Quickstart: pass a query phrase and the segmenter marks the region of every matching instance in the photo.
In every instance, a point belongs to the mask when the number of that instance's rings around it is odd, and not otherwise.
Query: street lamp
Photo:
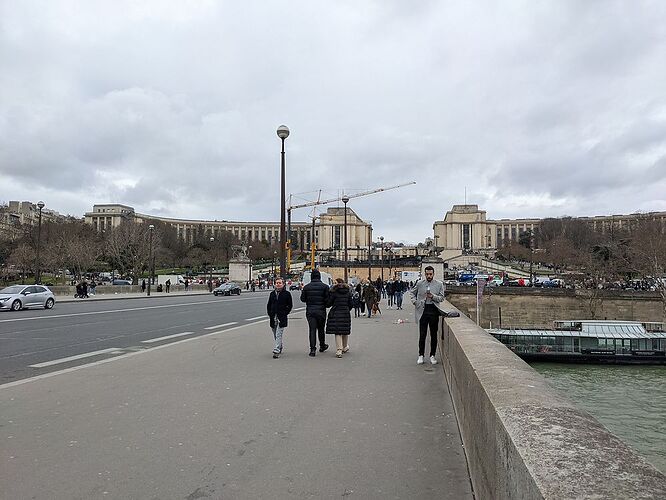
[[[384,237],[380,236],[381,245],[380,247],[380,251],[381,271],[381,278],[382,284],[384,281],[384,276],[383,271],[384,273],[383,249],[383,245]]]
[[[272,274],[271,278],[274,282],[275,278],[275,260],[277,255],[277,251],[275,251],[273,252],[272,269]]]
[[[36,264],[36,271],[35,282],[36,284],[40,283],[41,279],[41,266],[40,257],[41,235],[42,211],[45,205],[44,201],[39,201],[37,205],[39,210],[38,225],[38,237],[37,241]]]
[[[248,272],[248,282],[250,282],[252,281],[252,261],[251,257],[250,252],[252,248],[252,245],[249,245],[248,248],[248,257],[249,261]],[[248,283],[249,286],[250,283]]]
[[[281,201],[280,234],[280,273],[281,277],[285,278],[286,271],[285,252],[286,248],[285,219],[286,204],[285,191],[286,186],[285,175],[285,139],[289,136],[290,132],[287,126],[282,125],[277,128],[277,134],[281,141],[282,148],[281,151]]]
[[[211,262],[210,265],[210,269],[209,280],[212,286],[212,276],[213,262]],[[215,239],[214,237],[210,237],[211,248],[211,250],[214,243]]]
[[[341,198],[344,204],[344,235],[343,239],[344,249],[344,280],[346,284],[348,281],[348,252],[347,245],[348,247],[347,238],[347,204],[349,201],[349,197],[345,195]]]
[[[371,254],[372,244],[371,227],[369,224],[367,228],[368,230],[368,238],[367,236],[368,244],[368,278],[370,282],[371,280]]]
[[[149,228],[149,277],[147,291],[147,296],[150,296],[151,292],[151,284],[153,271],[152,267],[153,251],[153,239],[154,225],[150,223]]]

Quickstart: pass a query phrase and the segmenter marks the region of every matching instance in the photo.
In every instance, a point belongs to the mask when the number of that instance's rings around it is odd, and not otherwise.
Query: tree
[[[631,269],[643,277],[652,280],[662,299],[664,321],[666,321],[666,224],[661,220],[653,216],[647,215],[638,220],[632,231],[628,247],[628,264]]]
[[[25,283],[25,279],[27,271],[34,271],[34,267],[36,255],[35,250],[27,244],[21,242],[12,252],[8,260],[8,263],[17,267],[21,272],[22,283]]]
[[[111,230],[107,237],[105,249],[107,258],[114,269],[118,269],[122,276],[131,276],[134,284],[138,284],[139,275],[148,267],[150,255],[150,231],[146,222],[141,224],[130,221],[124,221],[117,227]],[[153,234],[153,244],[159,240],[159,235]]]

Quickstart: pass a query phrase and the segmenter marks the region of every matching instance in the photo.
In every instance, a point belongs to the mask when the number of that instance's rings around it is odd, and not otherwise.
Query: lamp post
[[[211,262],[210,265],[210,269],[209,280],[212,286],[212,276],[213,262]],[[212,249],[215,239],[214,237],[210,237],[211,249]]]
[[[380,242],[381,240],[380,248],[381,274],[381,278],[382,284],[384,281],[384,276],[383,271],[384,273],[383,249],[383,245],[384,237],[380,235]]]
[[[368,225],[368,278],[370,282],[371,280],[371,254],[372,244],[371,227],[372,226]]]
[[[250,283],[252,280],[252,261],[251,257],[250,252],[252,248],[252,245],[249,245],[248,248],[248,257],[249,261],[248,270],[248,285],[250,285]]]
[[[154,225],[150,223],[149,228],[149,277],[147,291],[147,296],[151,296],[152,267],[153,247],[153,239]]]
[[[281,141],[281,201],[280,232],[280,276],[285,278],[286,268],[285,256],[286,246],[285,221],[286,200],[285,195],[286,185],[285,174],[285,139],[289,136],[290,132],[287,126],[282,125],[277,128],[277,134]]]
[[[344,249],[344,280],[346,284],[348,281],[348,250],[347,245],[348,247],[347,238],[347,204],[349,201],[349,197],[345,195],[341,198],[344,204],[344,235],[343,239]]]
[[[36,263],[35,284],[40,283],[41,279],[41,264],[40,257],[41,235],[42,211],[45,205],[44,201],[39,201],[37,205],[39,210],[38,223],[38,235],[37,244],[36,259]]]
[[[275,260],[277,255],[277,251],[274,251],[273,253],[272,270],[272,274],[271,278],[274,282],[275,278],[275,273],[276,269],[275,268]]]

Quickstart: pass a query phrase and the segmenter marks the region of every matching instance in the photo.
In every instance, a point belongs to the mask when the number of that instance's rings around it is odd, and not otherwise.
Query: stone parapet
[[[441,348],[444,369],[454,404],[466,452],[476,498],[491,499],[558,499],[587,498],[610,499],[666,499],[666,477],[634,452],[590,415],[577,407],[563,395],[550,386],[543,377],[467,317],[443,319]],[[448,302],[441,305],[444,310],[454,309]]]

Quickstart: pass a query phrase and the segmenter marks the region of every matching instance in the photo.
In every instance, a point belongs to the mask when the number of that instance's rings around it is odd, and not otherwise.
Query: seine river
[[[564,393],[580,407],[595,417],[612,432],[622,439],[643,456],[658,469],[666,474],[666,366],[621,366],[573,365],[554,363],[530,363],[536,370],[548,379],[551,384]]]

